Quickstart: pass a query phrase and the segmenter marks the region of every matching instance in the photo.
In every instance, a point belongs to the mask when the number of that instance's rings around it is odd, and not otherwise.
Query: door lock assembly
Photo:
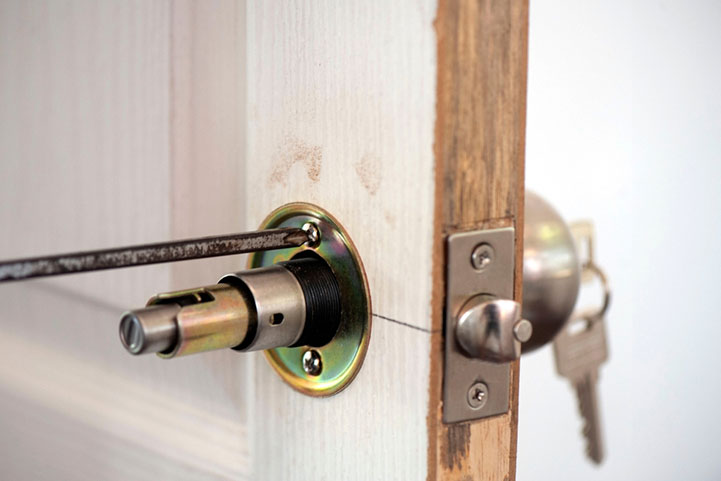
[[[308,234],[308,241],[301,246],[252,253],[248,270],[224,275],[217,284],[155,295],[149,300],[146,307],[127,312],[120,321],[120,339],[131,354],[155,353],[162,359],[226,348],[241,351],[264,350],[272,366],[284,380],[297,390],[309,395],[324,396],[336,393],[348,385],[360,369],[369,341],[371,322],[370,296],[361,260],[347,234],[336,220],[320,208],[307,204],[289,204],[275,211],[263,222],[262,229],[280,229],[298,227]]]
[[[366,355],[371,329],[371,300],[362,261],[345,229],[327,212],[312,204],[296,203],[280,207],[266,218],[258,232],[0,262],[0,282],[71,273],[251,252],[247,270],[224,275],[217,284],[153,295],[145,307],[124,313],[119,328],[122,345],[133,355],[152,353],[166,359],[225,348],[241,351],[263,350],[273,369],[293,388],[311,396],[327,396],[339,392],[355,378]],[[582,265],[570,229],[551,206],[531,192],[526,192],[522,307],[514,298],[515,229],[505,228],[453,233],[447,237],[443,419],[446,423],[462,422],[505,413],[509,408],[510,361],[555,339],[559,371],[582,388],[586,406],[595,403],[592,383],[599,364],[605,360],[605,338],[594,345],[593,363],[582,364],[576,346],[590,335],[573,340],[564,329],[572,316],[582,278],[599,277],[606,290],[603,308],[593,314],[579,316],[595,327],[588,332],[602,332],[597,321],[608,308],[609,293],[603,273],[592,261],[592,246],[588,234],[590,261]],[[600,441],[593,443],[595,453],[600,453]]]
[[[578,249],[570,228],[549,204],[532,192],[526,192],[523,265],[523,306],[514,301],[514,255],[515,231],[512,227],[456,233],[449,235],[446,241],[446,261],[445,352],[443,402],[443,420],[447,423],[463,422],[506,413],[509,408],[510,362],[554,340],[570,321],[576,304],[582,277],[591,267],[603,281],[606,290],[603,311],[608,307],[608,292],[603,273],[594,265],[580,264]]]
[[[145,307],[125,312],[120,322],[120,340],[128,352],[135,355],[154,353],[165,359],[226,348],[242,351],[264,350],[269,362],[282,379],[302,393],[314,396],[327,396],[339,392],[353,380],[362,365],[369,342],[371,327],[371,301],[366,277],[360,257],[345,229],[327,212],[312,204],[292,203],[281,207],[269,215],[256,232],[123,248],[0,262],[0,282],[71,273],[243,253],[250,253],[248,270],[227,274],[216,284],[154,295]]]

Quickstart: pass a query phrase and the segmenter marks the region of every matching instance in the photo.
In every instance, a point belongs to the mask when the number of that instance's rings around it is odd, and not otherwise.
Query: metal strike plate
[[[458,233],[447,236],[446,304],[445,309],[445,353],[443,399],[443,422],[450,423],[468,421],[506,413],[509,408],[509,397],[510,363],[499,364],[472,358],[466,355],[457,341],[455,332],[458,313],[465,302],[474,295],[487,294],[503,299],[513,299],[514,289],[514,228],[504,228]],[[491,248],[482,248],[483,258],[473,259],[474,249],[485,244]]]

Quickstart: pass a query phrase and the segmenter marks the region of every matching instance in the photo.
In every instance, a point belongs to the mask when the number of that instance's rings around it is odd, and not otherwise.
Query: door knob
[[[473,297],[463,304],[456,317],[455,335],[458,343],[468,356],[493,362],[509,362],[519,358],[521,352],[529,352],[550,342],[562,328],[574,309],[580,286],[580,263],[573,237],[567,224],[553,207],[537,194],[527,191],[525,198],[524,249],[523,268],[523,301],[522,308],[516,301],[500,299],[484,294]],[[471,261],[475,269],[482,272],[492,257],[492,248],[481,245],[473,251]]]
[[[581,269],[577,249],[569,227],[555,209],[540,196],[526,190],[525,206],[523,273],[523,298],[522,315],[532,323],[534,333],[529,340],[523,344],[523,353],[529,352],[550,342],[562,328],[574,309],[581,283]]]
[[[523,268],[523,300],[522,309],[515,301],[498,299],[487,295],[479,295],[467,301],[458,313],[455,331],[457,340],[467,355],[493,362],[509,362],[518,358],[521,352],[528,353],[550,342],[559,333],[574,310],[581,282],[581,268],[578,251],[570,228],[557,211],[541,197],[528,190],[525,197],[524,249]],[[483,261],[490,262],[490,256],[483,257],[485,250],[477,255],[478,248],[473,254],[472,261],[476,269],[482,269]]]

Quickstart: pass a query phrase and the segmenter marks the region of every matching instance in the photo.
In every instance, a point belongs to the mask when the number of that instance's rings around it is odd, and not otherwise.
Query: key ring
[[[582,270],[598,277],[603,289],[603,302],[598,311],[587,316],[587,319],[592,320],[597,320],[604,317],[609,307],[611,298],[611,292],[609,283],[605,274],[601,268],[591,261],[589,261],[583,265]]]

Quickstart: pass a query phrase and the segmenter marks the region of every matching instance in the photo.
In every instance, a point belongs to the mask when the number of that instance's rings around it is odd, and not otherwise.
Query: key
[[[593,462],[600,464],[604,456],[601,427],[600,408],[596,391],[599,367],[608,359],[606,336],[603,317],[587,316],[579,315],[569,321],[562,331],[556,337],[553,344],[557,370],[560,375],[568,379],[575,389],[581,414],[584,421],[583,434],[586,440],[586,453]]]

